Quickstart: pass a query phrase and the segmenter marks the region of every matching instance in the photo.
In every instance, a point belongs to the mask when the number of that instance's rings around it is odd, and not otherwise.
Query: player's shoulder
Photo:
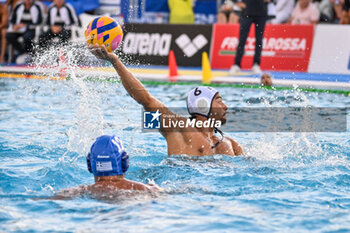
[[[224,137],[229,140],[235,153],[235,155],[244,155],[244,151],[242,147],[237,141],[230,137],[226,136]]]

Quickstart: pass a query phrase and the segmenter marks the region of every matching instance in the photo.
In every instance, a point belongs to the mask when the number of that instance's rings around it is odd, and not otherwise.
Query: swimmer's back
[[[77,187],[70,188],[62,190],[56,195],[49,199],[60,200],[64,200],[76,198],[88,197],[103,200],[110,199],[108,200],[115,199],[122,197],[127,197],[132,195],[143,194],[143,195],[148,194],[152,194],[163,191],[162,189],[155,185],[149,184],[151,185],[145,185],[141,183],[131,181],[126,184],[118,185],[105,183],[103,184],[99,183],[86,186],[82,185]]]

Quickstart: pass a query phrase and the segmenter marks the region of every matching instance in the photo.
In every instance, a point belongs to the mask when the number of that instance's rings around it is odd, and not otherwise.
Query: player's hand
[[[111,52],[108,52],[106,47],[104,46],[106,45],[100,45],[97,44],[93,45],[89,45],[88,47],[91,53],[97,57],[97,58],[105,60],[112,62],[114,62],[115,58],[117,57],[115,53]]]
[[[14,31],[16,31],[26,26],[25,24],[21,23],[19,24],[17,24],[13,26]]]
[[[53,25],[55,26],[51,26],[51,31],[55,34],[57,34],[61,32],[62,30],[63,29],[59,26]]]
[[[221,7],[222,12],[223,11],[230,11],[234,8],[229,6],[224,5]]]
[[[246,7],[246,4],[243,2],[237,2],[235,5],[240,8],[243,9],[247,8]]]

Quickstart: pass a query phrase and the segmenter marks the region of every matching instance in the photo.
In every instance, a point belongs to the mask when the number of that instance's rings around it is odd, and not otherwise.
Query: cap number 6
[[[201,94],[202,93],[200,89],[199,91],[197,87],[194,92],[194,95],[197,96]]]

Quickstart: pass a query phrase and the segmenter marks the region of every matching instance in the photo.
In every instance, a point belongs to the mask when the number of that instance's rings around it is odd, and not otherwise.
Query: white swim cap
[[[198,114],[206,117],[209,118],[212,106],[212,103],[215,97],[218,93],[218,91],[214,88],[206,86],[202,86],[195,88],[189,92],[187,99],[187,107],[188,111],[191,115],[196,114]]]

